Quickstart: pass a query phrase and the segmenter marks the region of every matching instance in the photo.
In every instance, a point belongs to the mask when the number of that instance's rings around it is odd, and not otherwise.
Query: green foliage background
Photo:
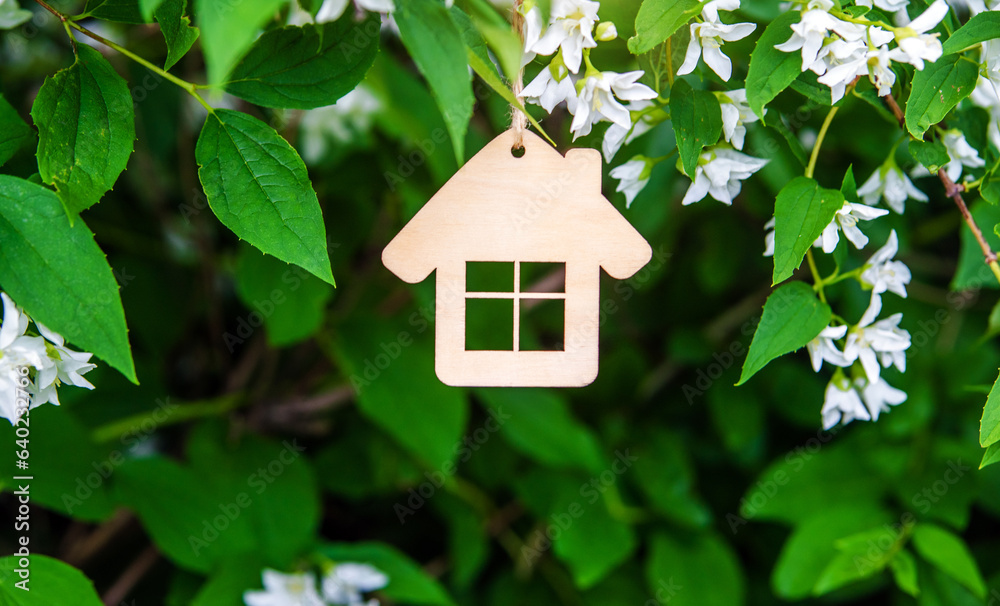
[[[781,322],[761,312],[779,268],[762,256],[764,227],[783,188],[801,174],[806,161],[795,132],[818,129],[826,112],[804,76],[767,91],[782,74],[774,69],[751,102],[768,103],[768,124],[750,127],[747,152],[771,159],[731,208],[709,202],[680,207],[687,180],[663,166],[627,212],[605,174],[605,192],[652,244],[655,258],[630,281],[603,281],[600,376],[583,390],[461,389],[442,386],[433,373],[433,282],[405,286],[381,266],[379,254],[389,240],[466,159],[508,126],[510,97],[486,54],[486,40],[504,68],[517,61],[504,17],[478,0],[449,11],[434,0],[397,0],[401,38],[378,34],[377,18],[284,29],[281,3],[245,0],[230,14],[214,1],[94,1],[55,8],[102,19],[108,37],[187,82],[211,82],[233,94],[210,116],[186,91],[116,52],[103,56],[77,40],[78,64],[60,23],[36,6],[32,22],[0,34],[0,171],[0,286],[35,316],[101,358],[92,392],[64,389],[62,407],[42,406],[30,414],[31,532],[33,596],[14,591],[13,559],[0,560],[0,604],[99,604],[89,582],[103,595],[153,546],[159,555],[121,598],[135,604],[235,606],[267,566],[289,571],[330,560],[371,562],[392,578],[379,598],[397,604],[761,605],[779,603],[972,605],[1000,598],[1000,465],[980,469],[980,416],[998,367],[996,283],[936,180],[923,182],[932,199],[871,225],[872,242],[883,242],[894,227],[914,277],[908,299],[887,302],[913,336],[906,374],[892,377],[910,399],[876,422],[820,431],[825,375],[813,373],[803,351],[768,362],[801,344],[775,344],[741,373],[757,323]],[[863,90],[846,100],[825,143],[814,190],[837,194],[848,170],[861,179],[882,163],[899,131],[891,116]],[[331,147],[308,169],[298,155],[301,109],[331,104],[362,80],[381,102],[372,131]],[[640,3],[605,1],[601,16],[617,23],[622,41],[602,47],[601,64],[624,72],[638,59],[652,85],[677,66],[656,50],[673,31],[659,20],[627,44]],[[0,422],[0,508],[11,521],[17,512],[14,429]],[[755,40],[778,12],[774,3],[745,0],[743,15],[762,24],[755,36],[726,47],[744,74]],[[952,116],[992,167],[996,162],[979,110],[962,106]],[[669,122],[623,151],[662,157],[677,144]],[[843,284],[827,289],[841,313],[856,319],[868,304],[867,294]],[[997,206],[972,196],[973,212],[996,249]],[[543,123],[563,151],[570,146],[560,117]],[[0,553],[14,553],[18,534],[6,523],[0,531]],[[834,258],[848,269],[864,262],[843,243]],[[680,3],[673,18],[690,19],[699,3]],[[781,279],[793,274],[803,252],[784,262]],[[802,323],[826,326],[818,306]],[[473,329],[489,331],[491,319],[472,318]],[[600,147],[599,132],[573,145]],[[924,129],[943,115],[906,124]],[[217,105],[217,90],[194,89]],[[105,113],[89,106],[108,96]],[[534,337],[551,333],[543,318]],[[358,54],[336,52],[346,40]]]

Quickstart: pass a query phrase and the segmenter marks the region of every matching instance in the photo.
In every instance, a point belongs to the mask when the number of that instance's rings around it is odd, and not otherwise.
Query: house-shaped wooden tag
[[[628,279],[651,259],[651,247],[601,193],[602,161],[598,150],[574,148],[565,157],[530,131],[523,133],[524,155],[518,158],[511,152],[516,133],[508,131],[497,137],[455,174],[386,247],[381,257],[385,266],[405,282],[420,283],[436,270],[436,374],[443,383],[455,386],[524,386],[573,387],[590,384],[597,376],[600,314],[600,269],[616,279]],[[513,346],[508,350],[476,350],[466,347],[466,318],[470,300],[495,299],[513,306]],[[562,304],[564,323],[561,351],[524,351],[519,342],[521,310],[541,301]],[[466,274],[482,263],[511,265],[513,283],[496,288],[497,292],[469,292]],[[536,263],[554,264],[565,269],[563,284],[536,293],[522,277],[522,270]],[[510,323],[494,330],[510,330]]]

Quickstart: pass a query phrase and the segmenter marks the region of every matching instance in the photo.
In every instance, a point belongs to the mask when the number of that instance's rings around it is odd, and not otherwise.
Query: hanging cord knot
[[[524,149],[523,134],[527,127],[527,116],[517,106],[511,106],[511,127],[515,134],[512,150]],[[522,52],[524,54],[524,32],[525,20],[521,10],[523,0],[514,0],[512,8],[512,26],[521,42]],[[512,92],[519,104],[523,107],[524,101],[522,94],[523,88],[524,66],[521,64],[512,84]]]

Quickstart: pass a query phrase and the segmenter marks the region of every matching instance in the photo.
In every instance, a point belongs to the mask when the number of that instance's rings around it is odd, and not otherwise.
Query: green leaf
[[[0,559],[0,602],[5,606],[53,606],[59,604],[72,604],[76,606],[102,606],[103,604],[92,583],[84,574],[75,568],[54,558],[37,554],[28,555],[29,563],[28,569],[30,576],[24,580],[16,570],[21,568],[19,562],[22,557],[15,554]],[[22,580],[24,585],[17,586]]]
[[[88,0],[83,14],[75,18],[77,20],[85,16],[111,21],[133,24],[142,24],[146,22],[139,7],[138,0]]]
[[[238,236],[264,252],[284,261],[297,264],[330,284],[334,284],[327,248],[326,231],[320,207],[303,162],[296,151],[271,127],[245,113],[218,108],[208,116],[197,142],[195,154],[199,167],[198,174],[210,206],[220,221]]]
[[[636,35],[628,40],[628,48],[633,55],[639,55],[648,52],[658,45],[664,42],[676,31],[702,10],[708,0],[644,0],[637,14],[635,24]]]
[[[159,24],[167,46],[167,55],[164,65],[164,69],[168,70],[180,60],[189,50],[199,36],[199,30],[191,25],[191,20],[187,14],[187,0],[163,0],[154,13],[155,19]]]
[[[834,218],[836,212],[843,207],[845,199],[841,192],[820,187],[815,180],[804,177],[797,177],[789,183],[779,192],[775,204],[775,243],[773,283],[777,284],[791,276],[800,265],[805,254]]]
[[[504,84],[491,61],[483,59],[474,48],[466,46],[468,64],[479,77],[505,100],[508,104],[521,110],[525,115],[532,126],[548,141],[555,147],[554,142],[534,117],[524,107],[523,103],[515,97],[511,89]]]
[[[245,591],[259,586],[261,582],[261,569],[263,565],[252,556],[240,556],[224,562],[213,570],[210,577],[198,590],[196,595],[185,604],[189,606],[245,606],[243,595]]]
[[[705,528],[711,521],[711,512],[696,492],[694,468],[680,435],[661,430],[650,433],[650,438],[633,452],[637,459],[634,463],[635,475],[639,488],[647,497],[653,509],[666,518],[689,528]]]
[[[638,56],[637,61],[644,74],[640,80],[655,90],[659,91],[661,97],[669,98],[670,89],[676,77],[676,72],[683,63],[690,40],[690,28],[680,28],[662,44],[656,46],[651,50]]]
[[[31,11],[21,8],[16,1],[9,0],[0,4],[0,30],[10,30],[19,26],[25,23],[33,17],[33,13]]]
[[[14,108],[0,94],[0,167],[4,164],[20,150],[32,144],[35,139],[35,131],[23,121]]]
[[[809,154],[805,149],[799,137],[788,128],[782,116],[779,115],[776,119],[771,120],[766,126],[772,129],[782,136],[788,145],[790,150],[795,158],[803,169],[807,166],[809,158]]]
[[[942,45],[942,50],[945,55],[957,53],[991,39],[1000,38],[1000,13],[994,12],[983,12],[972,17],[968,22],[953,33]]]
[[[833,313],[828,305],[820,301],[811,287],[803,282],[795,281],[778,288],[768,298],[764,306],[760,323],[755,333],[737,386],[743,384],[772,360],[803,347],[829,325]]]
[[[46,79],[32,106],[31,115],[39,131],[39,143],[37,153],[39,172],[44,182],[55,186],[68,212],[73,215],[97,203],[106,192],[111,189],[124,169],[132,152],[135,133],[133,102],[127,84],[97,50],[82,44],[77,46],[77,58],[73,65]]]
[[[698,606],[713,605],[742,606],[745,602],[745,581],[736,555],[728,544],[713,533],[695,535],[683,540],[672,535],[658,534],[653,536],[646,568],[647,588],[662,603],[667,603],[663,598],[669,599],[670,606]]]
[[[612,517],[596,489],[589,483],[572,497],[584,496],[584,500],[563,500],[563,504],[551,517],[552,527],[549,531],[553,537],[553,553],[569,567],[576,585],[583,589],[592,587],[629,558],[635,550],[638,542],[634,532],[629,525]],[[537,552],[523,552],[529,563],[538,557]]]
[[[573,417],[565,401],[549,390],[535,389],[481,389],[476,392],[494,412],[497,418],[505,419],[500,432],[515,450],[523,453],[541,463],[556,468],[573,468],[592,473],[600,472],[604,464],[598,440],[592,431]]]
[[[813,588],[813,595],[824,595],[882,572],[889,564],[900,544],[907,539],[904,527],[892,527],[880,526],[837,540],[834,544],[838,552],[824,569]]]
[[[801,72],[801,55],[797,53],[786,53],[773,47],[784,42],[792,36],[791,26],[800,20],[801,14],[796,11],[789,11],[784,13],[768,25],[759,39],[751,56],[746,82],[747,100],[752,111],[759,116],[764,116],[764,106],[794,82]]]
[[[722,130],[721,106],[718,99],[712,92],[695,90],[684,80],[676,80],[671,91],[670,106],[671,116],[679,153],[686,174],[690,176],[695,174],[702,151],[705,146],[717,143]]]
[[[730,526],[761,520],[775,520],[794,524],[801,523],[815,513],[847,508],[862,503],[878,503],[890,487],[874,472],[858,444],[846,441],[844,436],[834,437],[832,432],[822,432],[817,439],[810,439],[807,447],[798,448],[779,458],[759,474],[757,480],[740,501],[740,519],[730,521]],[[818,408],[813,414],[819,416]]]
[[[962,100],[969,96],[975,88],[979,75],[979,67],[977,63],[960,55],[955,54],[942,57],[935,62],[926,64],[925,69],[916,72],[913,79],[910,95],[905,108],[905,126],[914,138],[921,139],[928,128],[942,121],[949,112]]]
[[[984,200],[993,205],[1000,205],[1000,175],[990,175],[983,183],[980,188],[980,194]]]
[[[393,13],[399,27],[401,40],[428,83],[440,109],[451,137],[457,162],[460,166],[464,160],[465,137],[473,111],[474,99],[466,58],[467,54],[462,36],[444,5],[434,0],[409,0]]]
[[[935,173],[942,167],[950,162],[950,157],[944,145],[941,142],[909,141],[909,152],[915,160],[928,169],[931,173]]]
[[[221,562],[250,553],[261,554],[269,567],[286,568],[314,542],[320,515],[320,497],[309,463],[296,440],[273,442],[245,435],[235,447],[229,445],[223,424],[207,423],[198,427],[190,439],[187,466],[159,456],[129,461],[117,471],[116,483],[121,501],[134,510],[160,550],[183,569],[207,573]]]
[[[0,239],[3,243],[3,253],[0,257],[0,286],[35,319],[61,335],[81,349],[92,352],[135,383],[136,378],[118,286],[104,255],[93,239],[93,235],[81,220],[71,225],[56,194],[49,189],[11,176],[0,175]]]
[[[146,22],[150,22],[153,20],[154,14],[165,0],[138,0],[139,8],[142,19]]]
[[[981,599],[986,596],[987,588],[974,559],[962,539],[949,531],[933,524],[921,523],[915,527],[912,538],[914,547],[919,555],[970,590]]]
[[[454,460],[460,456],[466,461],[473,453],[469,446],[461,443],[468,416],[468,404],[463,391],[443,385],[435,376],[432,347],[433,330],[427,332],[429,325],[425,320],[419,319],[407,325],[395,325],[382,319],[360,317],[356,315],[352,323],[340,326],[335,353],[357,394],[358,406],[361,413],[394,438],[422,463],[449,476],[454,473]]]
[[[195,11],[198,27],[201,32],[201,43],[207,66],[209,84],[219,84],[225,81],[233,67],[246,52],[256,38],[258,32],[265,23],[270,20],[285,2],[284,0],[242,0],[238,1],[206,0],[196,0]]]
[[[241,249],[236,268],[237,292],[247,309],[262,316],[269,344],[274,347],[286,346],[307,339],[323,325],[325,305],[332,299],[334,288],[295,266],[291,266],[247,246]],[[238,338],[226,341],[227,347]]]
[[[453,601],[442,586],[405,555],[392,547],[381,543],[369,542],[365,543],[337,543],[321,545],[317,551],[334,562],[354,562],[370,564],[387,575],[390,583],[378,592],[396,602],[410,604],[425,604],[447,606],[455,606]]]
[[[380,20],[375,12],[363,21],[357,22],[351,10],[336,22],[285,27],[271,30],[262,35],[233,70],[225,87],[228,92],[253,103],[266,107],[308,109],[331,105],[356,87],[364,78],[374,61],[379,45]]]
[[[1000,441],[1000,377],[998,377],[989,393],[984,409],[981,421],[980,434],[980,445],[983,447],[988,447]]]
[[[960,234],[960,248],[958,262],[954,277],[949,287],[953,291],[989,289],[996,289],[998,285],[997,281],[989,267],[984,261],[982,250],[972,231],[968,229],[961,229]],[[969,205],[970,212],[977,225],[982,226],[996,225],[1000,224],[1000,207],[981,200],[976,200]],[[983,229],[983,236],[985,240],[994,251],[1000,249],[1000,237],[995,230]]]
[[[783,546],[771,577],[771,586],[778,597],[791,601],[804,599],[809,596],[829,564],[839,554],[833,543],[838,539],[892,519],[888,514],[872,505],[858,503],[835,509],[822,509],[809,514],[807,518],[797,525]]]
[[[915,597],[920,593],[916,560],[910,551],[904,549],[897,552],[890,562],[890,567],[894,580],[899,588],[908,594]]]
[[[987,449],[980,464],[979,469],[982,469],[999,461],[1000,461],[1000,441],[990,445]]]

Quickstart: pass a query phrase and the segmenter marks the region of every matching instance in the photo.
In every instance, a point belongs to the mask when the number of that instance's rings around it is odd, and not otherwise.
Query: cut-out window
[[[466,291],[472,293],[486,293],[493,292],[512,293],[514,289],[514,280],[515,262],[467,262],[466,273]]]
[[[565,293],[565,263],[547,263],[525,262],[520,264],[520,292],[559,293]]]
[[[562,351],[565,329],[565,263],[519,262],[466,262],[466,351]]]
[[[527,297],[520,299],[520,320],[519,324],[520,336],[520,351],[563,351],[565,335],[565,299],[532,299]]]

